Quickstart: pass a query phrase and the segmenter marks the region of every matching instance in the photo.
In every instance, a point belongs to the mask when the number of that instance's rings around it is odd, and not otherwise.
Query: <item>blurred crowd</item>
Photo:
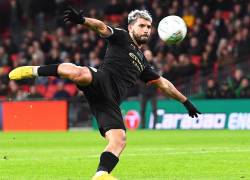
[[[250,1],[242,0],[149,0],[132,0],[90,1],[70,0],[70,5],[84,10],[86,16],[102,20],[111,26],[127,28],[127,14],[134,9],[147,9],[153,17],[153,28],[150,40],[143,50],[150,50],[152,54],[151,58],[161,75],[171,81],[178,87],[192,85],[193,93],[204,92],[204,98],[250,98],[249,73],[246,68],[249,64],[250,58]],[[70,62],[79,65],[97,66],[103,59],[107,43],[95,33],[82,26],[65,26],[61,21],[62,11],[65,5],[64,0],[0,0],[0,99],[15,99],[20,100],[30,98],[67,98],[75,96],[80,93],[70,81],[56,79],[52,77],[48,78],[40,78],[15,82],[8,79],[8,72],[13,68],[24,65],[38,65]],[[157,25],[163,17],[174,14],[183,17],[188,27],[188,34],[184,41],[177,45],[167,45],[157,37]],[[129,96],[136,96],[140,93],[138,85],[129,92]],[[237,66],[244,62],[243,69]],[[201,79],[206,81],[202,86]]]
[[[240,98],[249,98],[250,96],[249,79],[250,78],[246,76],[241,69],[236,68],[232,76],[233,77],[226,77],[228,78],[220,83],[212,78],[209,78],[207,81],[207,87],[204,93],[205,93],[205,97],[210,99],[221,98],[225,99]]]

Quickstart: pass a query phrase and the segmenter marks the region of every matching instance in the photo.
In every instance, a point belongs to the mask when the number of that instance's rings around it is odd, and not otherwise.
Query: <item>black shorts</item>
[[[110,73],[103,70],[97,69],[90,67],[89,68],[92,74],[93,79],[90,85],[86,86],[79,86],[78,84],[78,88],[83,91],[89,103],[90,107],[91,110],[97,121],[98,126],[101,134],[104,138],[106,132],[111,129],[122,129],[126,130],[125,125],[124,127],[123,119],[119,105],[121,100],[119,96],[119,92],[117,92],[117,87]]]

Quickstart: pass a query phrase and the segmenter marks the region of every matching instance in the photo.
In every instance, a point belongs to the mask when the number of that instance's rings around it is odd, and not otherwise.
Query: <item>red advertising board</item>
[[[22,102],[2,102],[3,120],[3,131],[63,131],[67,130],[67,101],[24,101]]]

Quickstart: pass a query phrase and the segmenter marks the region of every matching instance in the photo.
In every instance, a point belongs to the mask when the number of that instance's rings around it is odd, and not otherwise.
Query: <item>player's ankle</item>
[[[102,175],[108,173],[107,171],[97,171],[95,175],[95,177],[101,176]]]
[[[41,66],[32,66],[32,74],[35,76],[39,76],[38,73],[38,68]]]
[[[102,153],[100,159],[99,165],[97,169],[97,172],[101,171],[105,171],[109,173],[112,171],[118,162],[119,160],[120,159],[113,154],[113,153],[106,151]]]

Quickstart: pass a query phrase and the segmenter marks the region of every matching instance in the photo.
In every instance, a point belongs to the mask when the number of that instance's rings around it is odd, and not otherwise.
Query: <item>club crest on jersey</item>
[[[129,55],[132,59],[132,62],[134,65],[138,70],[138,71],[142,72],[144,68],[144,67],[140,60],[135,54],[130,52]]]

